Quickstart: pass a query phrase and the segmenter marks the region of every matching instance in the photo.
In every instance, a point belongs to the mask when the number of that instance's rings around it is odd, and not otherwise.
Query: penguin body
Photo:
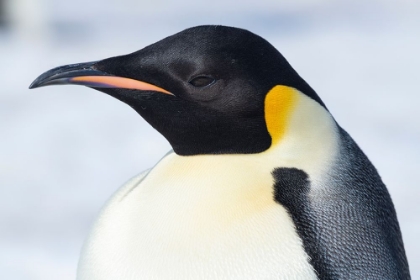
[[[292,123],[310,119],[306,126],[290,125],[297,135],[311,140],[305,148],[286,135],[281,143],[261,154],[233,155],[201,155],[189,157],[179,156],[172,152],[166,156],[151,170],[121,189],[103,210],[85,247],[79,269],[80,279],[115,279],[119,275],[126,280],[130,275],[134,280],[143,277],[147,279],[317,279],[292,220],[286,209],[273,199],[273,171],[277,166],[303,168],[320,181],[334,158],[336,152],[330,147],[337,147],[335,124],[324,108],[297,91],[293,91],[296,104],[288,117]],[[130,233],[130,237],[118,238],[118,233]],[[307,149],[296,155],[294,150]],[[306,160],[308,155],[313,155],[313,161]],[[102,270],[94,269],[96,265],[101,268],[107,268]],[[325,129],[318,129],[321,123]]]
[[[131,180],[112,197],[100,214],[84,247],[79,264],[78,279],[355,279],[410,279],[400,231],[391,199],[376,170],[351,138],[335,121],[319,97],[296,73],[278,51],[263,39],[245,30],[219,26],[204,26],[188,29],[132,54],[90,63],[71,65],[54,69],[40,76],[31,87],[53,84],[83,84],[102,91],[130,105],[171,143],[174,150],[166,155],[156,166]]]

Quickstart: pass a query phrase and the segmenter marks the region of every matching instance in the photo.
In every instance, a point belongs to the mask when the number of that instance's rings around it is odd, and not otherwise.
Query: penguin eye
[[[195,87],[201,88],[204,87],[212,85],[216,81],[213,77],[209,76],[207,76],[201,75],[203,76],[198,76],[193,78],[188,82]]]

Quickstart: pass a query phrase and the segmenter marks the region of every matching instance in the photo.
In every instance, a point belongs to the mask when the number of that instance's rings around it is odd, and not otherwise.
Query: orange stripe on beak
[[[79,76],[75,77],[69,79],[70,82],[81,84],[98,84],[98,88],[99,87],[120,88],[141,90],[148,91],[155,91],[171,95],[173,94],[164,89],[148,83],[128,78],[113,76]],[[95,85],[90,85],[93,86]]]

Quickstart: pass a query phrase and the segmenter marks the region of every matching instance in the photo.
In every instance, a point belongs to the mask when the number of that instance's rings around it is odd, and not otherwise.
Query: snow
[[[96,214],[104,203],[119,186],[133,176],[157,162],[170,148],[167,142],[132,110],[126,105],[101,93],[82,87],[49,87],[30,91],[26,88],[39,74],[53,67],[65,64],[95,60],[134,51],[164,37],[191,26],[209,23],[243,27],[263,36],[277,47],[295,68],[319,94],[339,123],[351,134],[377,167],[393,198],[399,218],[413,279],[420,279],[420,240],[418,171],[420,167],[420,130],[418,78],[418,66],[420,62],[420,5],[411,1],[355,1],[344,3],[324,0],[284,1],[281,5],[276,1],[242,1],[240,7],[233,1],[214,0],[210,6],[187,0],[168,3],[161,0],[145,5],[138,1],[85,1],[43,0],[47,10],[46,29],[36,36],[26,34],[28,27],[15,31],[0,31],[0,279],[74,279],[80,247]]]

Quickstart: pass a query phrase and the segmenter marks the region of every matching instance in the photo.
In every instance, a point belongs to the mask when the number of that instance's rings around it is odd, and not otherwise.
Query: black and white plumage
[[[174,149],[152,168],[131,180],[114,195],[103,209],[84,247],[79,265],[78,279],[365,279],[411,279],[396,215],[391,199],[375,168],[347,133],[338,125],[314,90],[298,75],[279,52],[261,37],[244,30],[220,26],[199,26],[176,34],[134,53],[95,62],[70,65],[48,71],[35,80],[31,88],[54,84],[81,84],[100,90],[128,104],[165,137]]]

